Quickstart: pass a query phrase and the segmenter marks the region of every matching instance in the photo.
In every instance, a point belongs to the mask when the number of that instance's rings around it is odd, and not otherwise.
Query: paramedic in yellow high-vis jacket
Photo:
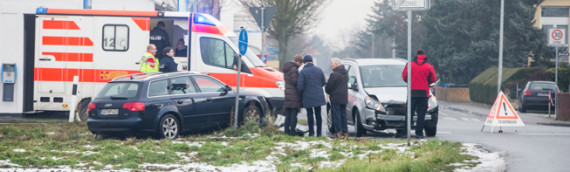
[[[140,62],[139,70],[141,73],[154,72],[159,72],[159,61],[154,55],[156,54],[157,50],[156,46],[154,44],[150,44],[147,46],[147,50],[142,58]]]

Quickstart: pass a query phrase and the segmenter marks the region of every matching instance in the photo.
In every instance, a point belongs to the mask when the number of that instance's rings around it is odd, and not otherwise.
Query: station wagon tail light
[[[533,93],[529,90],[525,90],[523,94],[526,95],[530,95]]]
[[[88,111],[90,111],[95,108],[96,108],[96,105],[93,103],[89,103],[88,107]]]
[[[130,111],[144,111],[145,109],[145,104],[141,102],[127,102],[129,103],[125,103],[123,106],[124,109],[128,109]]]

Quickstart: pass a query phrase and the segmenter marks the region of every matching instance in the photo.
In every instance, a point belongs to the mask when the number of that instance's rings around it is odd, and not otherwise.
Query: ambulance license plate
[[[100,114],[103,115],[118,115],[119,109],[101,109],[101,110]]]

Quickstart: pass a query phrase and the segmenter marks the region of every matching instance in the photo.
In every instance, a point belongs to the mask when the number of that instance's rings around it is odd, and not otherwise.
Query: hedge
[[[503,75],[501,85],[501,89],[506,95],[512,99],[518,95],[516,90],[517,84],[520,89],[523,89],[526,83],[531,80],[546,80],[547,76],[545,70],[540,68],[503,68]],[[492,104],[496,98],[497,94],[498,67],[491,67],[486,70],[477,76],[469,82],[470,96],[472,101],[484,103],[488,104]]]

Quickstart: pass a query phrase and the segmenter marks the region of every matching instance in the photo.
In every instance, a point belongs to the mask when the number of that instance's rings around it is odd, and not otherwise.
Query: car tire
[[[88,106],[91,100],[89,99],[84,99],[78,104],[78,108],[76,113],[79,118],[80,121],[87,121],[88,117]]]
[[[330,106],[328,107],[327,108],[327,127],[330,133],[335,133],[334,128],[332,121],[332,111]]]
[[[362,137],[366,136],[366,131],[362,125],[362,124],[359,113],[358,111],[355,111],[355,119],[356,123],[355,128],[356,126],[356,137]]]
[[[521,104],[519,110],[520,112],[525,113],[526,113],[527,110],[524,106],[524,104]]]
[[[252,102],[248,103],[247,107],[244,108],[244,113],[243,111],[244,119],[243,117],[241,122],[242,126],[244,124],[248,121],[253,121],[259,124],[261,124],[262,120],[261,120],[263,116],[261,110],[256,106],[254,101],[250,101]]]
[[[175,116],[171,114],[167,114],[161,118],[158,129],[158,137],[160,138],[175,139],[179,136],[180,132],[180,124],[178,120]]]

